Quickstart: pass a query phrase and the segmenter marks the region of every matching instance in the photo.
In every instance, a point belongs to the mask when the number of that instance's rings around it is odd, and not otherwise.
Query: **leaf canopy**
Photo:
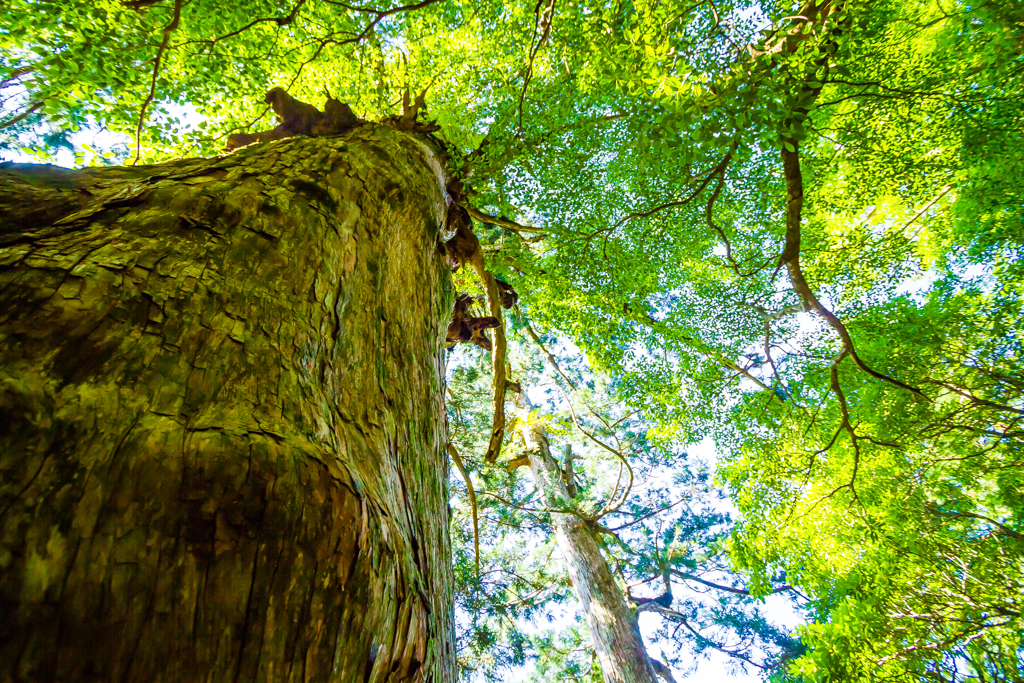
[[[495,272],[516,286],[531,323],[564,336],[612,381],[608,393],[640,411],[650,444],[669,449],[713,437],[723,459],[719,475],[742,514],[729,551],[762,592],[781,571],[812,598],[816,619],[800,633],[806,650],[788,669],[805,680],[1018,680],[1021,671],[1024,534],[1022,481],[1024,238],[1024,10],[1015,2],[816,0],[805,2],[652,1],[507,3],[452,0],[373,6],[330,0],[269,1],[155,0],[68,2],[13,0],[0,7],[1,145],[46,152],[68,142],[67,130],[110,130],[132,141],[95,159],[155,161],[174,156],[214,153],[229,132],[272,127],[261,93],[275,85],[318,105],[328,92],[371,120],[397,111],[405,90],[423,91],[477,209],[509,217],[523,229],[482,222],[476,228]]]

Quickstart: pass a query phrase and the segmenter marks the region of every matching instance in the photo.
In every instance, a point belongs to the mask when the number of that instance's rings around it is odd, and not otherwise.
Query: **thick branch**
[[[783,165],[787,188],[786,231],[784,250],[778,265],[785,265],[794,288],[804,305],[805,310],[817,313],[839,334],[844,349],[863,372],[878,379],[907,390],[923,398],[927,398],[921,390],[875,370],[870,367],[860,358],[853,340],[845,324],[830,310],[821,303],[808,283],[801,267],[799,258],[801,234],[802,207],[804,195],[797,140],[787,138],[782,154]]]
[[[791,135],[785,135],[782,141],[783,145],[781,153],[787,192],[785,245],[776,268],[786,266],[793,287],[803,303],[805,310],[817,313],[839,334],[844,349],[863,372],[875,378],[907,390],[923,398],[927,398],[922,391],[871,368],[859,357],[853,339],[844,323],[830,310],[822,304],[807,281],[800,264],[802,210],[804,199],[804,191],[798,141]],[[827,1],[818,6],[812,1],[805,9],[805,17],[816,16],[821,21],[836,9]],[[821,89],[821,83],[809,80],[800,87],[802,98],[808,105],[816,99]],[[793,51],[803,35],[790,33],[780,44]],[[824,47],[822,56],[818,59],[818,66],[827,70],[829,62],[829,48],[833,43],[828,43]],[[806,104],[794,110],[794,115],[805,115],[809,112]]]
[[[481,222],[500,226],[508,229],[514,232],[543,233],[543,229],[523,225],[503,216],[498,217],[489,215],[482,212],[471,206],[468,202],[460,204],[469,214],[473,218]]]
[[[501,323],[493,332],[492,364],[493,412],[492,432],[485,456],[486,463],[493,464],[500,455],[506,426],[504,405],[507,382],[505,363],[507,347],[504,318],[501,305],[501,295],[494,277],[487,269],[482,252],[478,245],[470,260],[486,292],[490,316],[497,318]]]

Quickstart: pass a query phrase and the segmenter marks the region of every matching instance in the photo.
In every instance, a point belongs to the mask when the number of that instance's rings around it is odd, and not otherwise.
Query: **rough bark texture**
[[[571,581],[581,604],[606,683],[657,683],[658,679],[642,640],[635,614],[631,611],[602,554],[593,529],[572,514],[552,513],[558,545],[566,562]],[[543,431],[529,421],[530,404],[523,394],[519,396],[519,417],[533,478],[548,507],[564,509],[570,499],[560,468],[550,452],[548,441]]]
[[[230,156],[141,167],[70,171],[49,167],[0,164],[0,681],[340,681],[454,681],[454,661],[441,348],[452,301],[450,277],[438,247],[446,216],[445,177],[431,150],[409,135],[370,125],[340,138],[298,138],[245,148]]]

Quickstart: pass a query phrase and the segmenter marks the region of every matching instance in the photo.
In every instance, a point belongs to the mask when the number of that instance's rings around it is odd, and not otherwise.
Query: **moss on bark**
[[[0,164],[0,596],[0,681],[448,681],[455,680],[441,348],[452,301],[450,278],[438,246],[447,211],[444,172],[430,149],[408,134],[370,125],[340,138],[296,138],[245,148],[231,155],[147,167],[73,170]]]

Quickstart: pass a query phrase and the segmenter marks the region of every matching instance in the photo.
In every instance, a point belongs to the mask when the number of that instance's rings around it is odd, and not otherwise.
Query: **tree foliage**
[[[731,657],[736,668],[771,672],[800,646],[784,629],[772,624],[727,559],[726,540],[731,523],[722,492],[712,485],[706,464],[683,453],[656,446],[646,438],[651,426],[637,412],[617,404],[607,378],[596,374],[580,361],[552,364],[544,355],[563,356],[555,341],[520,328],[512,334],[513,374],[538,404],[529,421],[540,425],[560,457],[571,499],[548,501],[521,467],[510,465],[523,455],[527,444],[513,435],[506,442],[505,455],[510,464],[502,469],[488,467],[482,457],[490,425],[487,407],[490,398],[480,350],[456,351],[449,359],[449,420],[454,444],[473,484],[480,518],[480,562],[477,580],[469,496],[459,495],[455,531],[457,585],[462,647],[459,660],[465,672],[500,679],[509,669],[533,657],[537,681],[557,679],[600,680],[601,672],[579,618],[566,622],[563,611],[574,590],[562,564],[562,553],[552,532],[552,513],[569,512],[598,531],[608,565],[653,635],[647,650],[679,671],[690,671],[712,651]],[[790,586],[774,580],[774,590],[803,603]],[[466,489],[464,476],[453,472],[452,485],[459,494]]]
[[[734,563],[752,573],[753,593],[766,593],[781,573],[809,597],[815,614],[789,669],[806,680],[1018,680],[1023,649],[1021,615],[1024,495],[1021,490],[1024,147],[1022,140],[1024,12],[1015,2],[814,0],[805,3],[655,0],[515,3],[438,1],[370,6],[331,0],[256,1],[233,5],[203,0],[144,0],[67,3],[14,0],[0,8],[5,144],[46,150],[46,131],[107,129],[128,136],[131,161],[214,152],[230,131],[271,128],[261,94],[273,85],[317,103],[328,92],[370,119],[397,111],[404,91],[423,92],[477,209],[496,218],[476,226],[494,271],[514,284],[531,323],[571,340],[597,372],[614,377],[607,394],[640,411],[646,443],[663,454],[711,436],[723,458],[719,481],[730,489],[742,518],[728,545]],[[461,599],[474,624],[474,651],[515,664],[525,655],[525,636],[498,637],[507,624],[467,593]],[[488,533],[526,526],[543,549],[543,530],[514,508],[488,508]],[[555,580],[544,574],[476,584],[475,591],[513,591],[521,597]],[[489,491],[513,485],[499,468],[476,471]],[[487,430],[486,419],[466,418],[463,431]],[[502,545],[496,537],[484,543],[503,567]],[[536,594],[565,600],[565,584]],[[538,603],[532,598],[513,606],[527,617]],[[576,647],[552,636],[549,653]],[[463,586],[474,583],[462,557]]]

